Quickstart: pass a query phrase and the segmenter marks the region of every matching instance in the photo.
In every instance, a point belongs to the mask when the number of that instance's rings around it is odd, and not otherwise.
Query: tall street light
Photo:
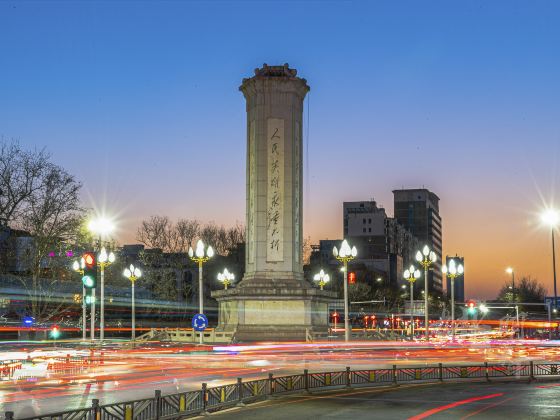
[[[87,315],[86,310],[86,290],[85,285],[82,281],[83,288],[82,301],[82,338],[84,342],[87,337],[87,324],[86,319]],[[76,261],[73,262],[73,270],[79,273],[83,278],[85,266],[85,261],[83,257],[80,260],[80,262]]]
[[[131,337],[132,341],[135,341],[135,281],[141,277],[141,270],[132,264],[124,270],[123,275],[131,281],[131,332],[132,330]]]
[[[558,211],[554,209],[547,209],[541,216],[542,221],[551,228],[552,246],[552,255],[553,273],[554,295],[554,308],[557,309],[557,290],[556,273],[555,250],[555,241],[554,232],[560,221],[560,215]]]
[[[319,273],[315,274],[313,280],[318,282],[319,286],[320,286],[320,290],[323,290],[324,285],[330,281],[330,277],[328,273],[327,275],[322,268]]]
[[[193,251],[192,247],[189,247],[188,254],[192,261],[198,263],[199,271],[199,313],[203,315],[203,263],[207,262],[207,261],[214,256],[214,252],[213,248],[209,245],[205,250],[205,246],[202,240],[198,240],[196,246],[196,250]],[[203,334],[204,333],[200,332],[200,344],[203,344]]]
[[[102,239],[110,234],[114,229],[114,225],[109,219],[103,218],[99,218],[90,221],[88,225],[88,230],[93,234],[98,236],[98,249],[100,253],[97,260],[100,267],[100,340],[104,341],[104,302],[105,304],[104,295],[104,268],[115,260],[115,255],[111,252],[108,256],[104,247],[102,247]],[[93,311],[93,318],[95,315],[95,311]],[[102,261],[102,257],[104,257],[104,261]]]
[[[455,301],[454,282],[457,277],[463,275],[464,271],[464,267],[460,262],[457,266],[455,259],[450,259],[448,263],[442,266],[442,270],[445,275],[452,281],[450,282],[451,288],[451,313],[452,335],[452,340],[455,341]]]
[[[111,264],[115,261],[115,254],[111,251],[108,255],[105,247],[102,247],[97,259],[100,270],[101,289],[100,290],[100,340],[103,341],[104,339],[104,330],[105,326],[104,317],[104,279],[105,267]]]
[[[218,274],[217,278],[219,281],[223,283],[223,284],[226,291],[228,287],[234,279],[235,278],[234,274],[229,272],[227,268],[225,268],[223,272]]]
[[[512,302],[515,302],[515,275],[514,270],[512,267],[508,267],[507,269],[506,267],[506,273],[510,274],[511,276],[512,287],[511,285],[512,292]]]
[[[333,249],[333,254],[336,259],[340,261],[344,264],[344,308],[345,312],[344,316],[345,334],[345,341],[348,342],[350,336],[349,315],[348,292],[348,262],[354,259],[357,255],[357,250],[355,246],[351,248],[347,241],[343,240],[339,251],[336,246]]]
[[[428,271],[432,264],[437,261],[437,256],[426,244],[422,250],[416,253],[416,260],[421,264],[424,269],[424,279],[425,285],[424,289],[425,311],[425,324],[426,340],[429,341],[429,320],[428,297],[429,292],[428,289]]]
[[[410,308],[411,336],[414,336],[414,322],[413,299],[413,290],[414,282],[421,276],[421,272],[412,265],[404,271],[403,275],[406,280],[410,283]]]

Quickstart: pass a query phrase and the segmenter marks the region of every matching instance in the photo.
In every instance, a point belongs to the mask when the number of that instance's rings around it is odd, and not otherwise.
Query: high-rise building
[[[439,197],[432,192],[426,189],[403,189],[393,191],[394,197],[394,215],[395,219],[415,236],[419,241],[421,246],[427,245],[436,253],[438,260],[429,273],[428,282],[429,290],[443,292],[441,265],[442,257],[442,222],[439,212]]]
[[[414,253],[419,244],[415,237],[393,218],[388,217],[384,209],[378,206],[374,200],[369,201],[349,202],[343,202],[343,227],[344,237],[359,249],[357,261],[361,263],[371,271],[377,274],[373,277],[383,279],[387,284],[396,285],[400,283],[404,265],[413,263]]]
[[[464,275],[463,274],[455,278],[454,283],[454,298],[456,302],[465,302]],[[453,256],[455,257],[446,256],[446,264],[448,267],[451,260],[455,260],[456,267],[460,264],[464,265],[464,257],[457,256]],[[446,283],[446,287],[447,295],[450,299],[451,295],[451,279],[447,276]]]

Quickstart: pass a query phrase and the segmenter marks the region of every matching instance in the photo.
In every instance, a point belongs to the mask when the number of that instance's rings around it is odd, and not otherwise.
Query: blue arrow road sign
[[[208,326],[208,321],[207,317],[203,314],[197,314],[193,316],[192,321],[192,326],[195,331],[204,331]]]

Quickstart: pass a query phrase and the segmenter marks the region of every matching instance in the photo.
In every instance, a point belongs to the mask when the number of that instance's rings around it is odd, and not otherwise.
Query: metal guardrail
[[[262,400],[274,395],[293,392],[308,392],[322,388],[332,389],[356,386],[397,385],[401,383],[455,381],[465,379],[480,379],[489,381],[493,378],[526,378],[531,381],[537,377],[560,376],[560,364],[548,363],[535,364],[531,360],[530,364],[493,364],[454,366],[445,366],[441,363],[436,366],[420,367],[398,367],[394,364],[391,368],[367,370],[352,370],[348,367],[343,371],[311,373],[306,370],[301,374],[276,377],[269,373],[269,378],[247,381],[238,378],[236,383],[209,388],[203,383],[201,389],[162,396],[160,391],[156,389],[154,398],[149,398],[104,405],[100,405],[98,399],[93,399],[91,408],[87,408],[25,418],[17,420],[176,420],[189,416],[199,415],[226,408]],[[13,412],[5,412],[5,420],[15,419]]]
[[[136,338],[135,342],[143,342],[155,340],[161,341],[182,342],[187,342],[198,343],[201,333],[205,343],[231,343],[234,338],[236,331],[217,331],[214,329],[208,329],[202,332],[198,332],[191,328],[151,328],[148,332]]]
[[[18,370],[21,369],[23,364],[21,360],[4,360],[0,362],[0,379],[9,379],[13,378]]]

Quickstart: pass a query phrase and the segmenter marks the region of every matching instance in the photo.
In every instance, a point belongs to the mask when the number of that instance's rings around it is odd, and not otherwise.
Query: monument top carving
[[[273,77],[292,78],[296,78],[297,74],[297,70],[289,68],[289,64],[285,63],[284,65],[278,66],[269,66],[268,64],[264,63],[262,68],[256,68],[254,71],[256,77]],[[244,78],[243,81],[244,82],[250,79]]]
[[[296,69],[290,69],[288,63],[286,63],[282,66],[268,66],[265,62],[262,68],[258,68],[254,70],[256,76],[279,77],[294,77],[298,74]]]
[[[307,81],[303,78],[297,77],[297,70],[290,68],[288,62],[283,65],[270,66],[264,62],[262,68],[256,68],[254,71],[255,75],[250,78],[243,78],[241,88],[242,92],[249,82],[253,82],[259,80],[295,81],[299,84],[303,82],[302,86],[305,88],[305,92],[309,91],[309,86],[307,86]]]

